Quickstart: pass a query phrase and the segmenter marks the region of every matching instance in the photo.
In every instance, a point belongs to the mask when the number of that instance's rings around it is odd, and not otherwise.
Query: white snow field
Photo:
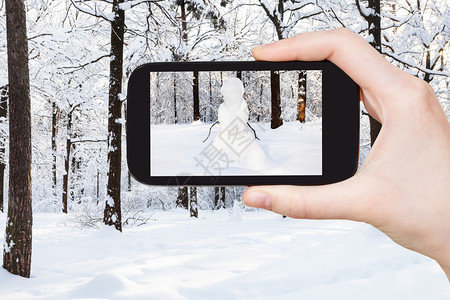
[[[211,134],[207,141],[203,143],[208,135],[211,124],[196,122],[191,124],[151,125],[151,176],[174,176],[180,174],[187,174],[200,176],[221,175],[262,175],[275,174],[298,175],[322,175],[322,139],[321,122],[309,122],[302,124],[298,122],[286,122],[280,127],[276,129],[270,129],[270,123],[251,123],[260,141],[254,139],[253,131],[249,128],[252,139],[248,141],[239,141],[233,140],[233,132],[229,136],[227,130],[223,131],[222,139],[227,146],[228,152],[215,148],[211,144],[219,133],[220,124],[215,125],[211,130]],[[254,160],[253,164],[262,168],[250,168],[238,160],[243,157],[247,157]],[[259,151],[262,147],[266,155],[262,155]],[[260,147],[254,147],[257,143]]]
[[[12,275],[0,267],[0,299],[10,300],[19,299],[153,299],[157,300],[202,299],[209,300],[228,299],[450,299],[450,286],[443,272],[435,261],[400,247],[372,227],[365,224],[346,221],[311,221],[290,219],[268,212],[224,209],[219,211],[199,211],[199,219],[189,218],[186,210],[155,211],[147,224],[138,227],[124,228],[123,234],[102,225],[100,229],[79,229],[66,225],[70,217],[61,214],[39,213],[34,214],[32,270],[32,278],[26,279]],[[5,214],[0,214],[0,236],[4,235]]]

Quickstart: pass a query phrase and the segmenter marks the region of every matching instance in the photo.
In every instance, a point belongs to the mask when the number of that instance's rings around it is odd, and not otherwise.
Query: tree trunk
[[[186,16],[186,12],[185,1],[181,0],[176,2],[180,6],[181,14],[182,38],[183,42],[187,45],[188,40],[187,27]],[[189,209],[189,191],[188,187],[179,187],[178,190],[178,195],[176,205],[178,207],[182,207],[186,209]],[[174,80],[174,104],[176,108],[176,87],[175,78]],[[194,110],[195,108],[195,94],[194,96]],[[177,60],[181,58],[178,56],[176,56]],[[175,125],[177,122],[177,120],[175,120]],[[176,116],[176,110],[175,112],[175,118]],[[174,75],[174,79],[175,77],[177,75]],[[195,78],[195,73],[194,76]]]
[[[176,207],[181,207],[185,209],[188,209],[189,203],[188,187],[179,187],[178,192],[177,200],[176,203]]]
[[[380,0],[368,0],[368,6],[374,13],[370,14],[366,19],[368,23],[369,32],[369,36],[374,37],[370,43],[377,51],[381,53],[381,25],[380,4]],[[373,146],[377,137],[378,136],[382,126],[380,123],[371,116],[369,116],[370,122],[370,127],[371,145]]]
[[[197,195],[197,187],[189,187],[190,192],[189,196],[190,208],[190,217],[193,217],[198,218],[198,214]]]
[[[6,165],[2,162],[0,164],[0,210],[3,214],[4,210],[4,173]]]
[[[212,88],[212,75],[210,71],[209,74],[209,100],[208,117],[208,121],[211,122],[213,121],[212,114],[213,101]]]
[[[371,42],[370,43],[377,51],[381,53],[381,25],[380,4],[380,0],[368,0],[368,6],[374,13],[370,14],[367,18],[368,25],[369,31],[369,35],[373,36],[373,38]]]
[[[6,0],[6,17],[7,39],[8,67],[9,95],[9,130],[10,134],[9,143],[9,191],[8,214],[5,235],[3,258],[3,267],[10,272],[25,277],[30,278],[32,245],[32,190],[31,167],[31,126],[30,97],[26,19],[25,7],[23,0]]]
[[[215,187],[214,190],[214,209],[219,210],[217,209],[224,208],[225,206],[225,191],[226,193],[225,187]]]
[[[127,170],[127,191],[130,192],[131,192],[132,186],[131,174],[129,170]],[[127,122],[127,104],[125,101],[124,105],[124,109],[125,123]],[[159,79],[158,79],[159,77],[157,72],[157,80],[156,89],[158,94],[159,88],[159,83],[158,85]],[[157,95],[156,100],[160,97],[158,96]],[[161,120],[157,120],[158,124],[160,121]]]
[[[431,57],[430,52],[429,50],[426,54],[426,63],[425,67],[429,70],[432,68],[431,63]],[[427,72],[426,72],[424,76],[424,81],[428,83],[432,80],[431,74]]]
[[[186,13],[185,2],[186,1],[182,0],[180,4],[181,13],[182,29],[182,37],[183,41],[187,44],[188,38],[187,28]],[[181,1],[176,1],[179,2]]]
[[[261,81],[260,92],[260,98],[259,96],[260,101],[258,110],[257,119],[256,121],[259,122],[264,119],[262,115],[262,110],[264,101],[263,100],[264,89],[265,89],[264,85]]]
[[[104,213],[104,224],[114,226],[117,230],[122,231],[121,212],[121,142],[122,135],[121,112],[121,107],[122,103],[119,95],[122,91],[123,57],[124,36],[125,16],[125,12],[119,8],[119,4],[124,0],[113,0],[113,10],[115,17],[111,24],[111,50],[109,94],[108,141],[108,173],[107,196]]]
[[[224,187],[220,187],[220,190],[221,196],[220,200],[221,204],[220,202],[221,207],[225,208],[225,203],[226,191],[226,187],[222,186]]]
[[[97,203],[96,203],[98,206],[100,195],[100,174],[99,170],[97,170],[96,185],[96,193]]]
[[[176,73],[173,73],[173,95],[174,113],[174,124],[177,124],[177,92],[176,77],[177,79]]]
[[[306,101],[306,87],[307,89],[306,83],[307,75],[306,71],[300,71],[299,75],[298,84],[298,92],[297,113],[297,120],[301,122],[301,123],[305,123],[305,119]]]
[[[283,124],[283,122],[281,118],[281,108],[280,85],[280,76],[279,71],[271,71],[271,129],[275,129],[279,127]]]
[[[6,136],[1,140],[0,149],[0,211],[4,213],[4,174],[6,166],[6,160],[5,156],[6,148],[6,141],[7,137]],[[0,88],[0,118],[7,118],[8,100],[8,84]]]
[[[193,121],[196,121],[200,119],[200,115],[199,102],[200,102],[199,97],[199,73],[198,71],[194,71],[193,74]]]
[[[128,192],[131,192],[132,188],[132,187],[131,172],[130,174],[129,169],[127,173],[128,179]]]
[[[218,186],[214,187],[214,202],[213,206],[214,205],[213,209],[216,210],[220,209],[219,208],[220,191],[220,187],[216,187]]]
[[[270,75],[271,77],[271,128],[275,129],[279,127],[283,124],[281,117],[281,110],[280,87],[280,76],[279,71],[271,71]],[[283,31],[282,25],[284,16],[284,0],[278,0],[275,10],[271,11],[267,5],[264,2],[260,1],[261,6],[265,12],[267,16],[274,26],[277,34],[278,39],[281,40],[285,38]]]
[[[68,114],[67,128],[66,149],[64,168],[65,174],[64,172],[63,179],[62,206],[63,204],[62,212],[67,214],[68,212],[68,195],[69,193],[68,184],[70,168],[70,159],[72,144],[71,138],[72,134],[71,132],[72,128],[72,121],[73,109],[71,109]]]
[[[57,106],[55,102],[52,102],[52,138],[51,142],[52,146],[52,154],[53,158],[52,169],[52,185],[53,195],[56,196],[57,178],[57,149],[56,138],[58,131],[58,126],[60,115],[60,110],[58,106]]]
[[[75,155],[76,153],[77,144],[73,142],[72,151],[73,155],[72,156],[72,165],[71,163],[72,178],[71,183],[72,181],[72,186],[71,190],[69,187],[70,193],[70,200],[72,201],[76,201],[76,203],[80,204],[85,192],[85,190],[84,186],[80,184],[80,183],[82,176],[81,168],[82,166],[82,157]],[[73,138],[77,139],[78,137],[75,133]]]

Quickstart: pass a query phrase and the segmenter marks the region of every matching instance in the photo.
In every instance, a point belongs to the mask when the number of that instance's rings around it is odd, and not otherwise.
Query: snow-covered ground
[[[268,159],[259,157],[258,153],[251,153],[250,156],[257,161],[257,165],[271,164],[273,166],[262,170],[248,169],[238,161],[240,155],[246,151],[253,151],[252,147],[241,147],[239,142],[229,142],[230,150],[226,154],[216,152],[209,146],[219,132],[220,124],[215,125],[212,129],[209,139],[204,143],[211,125],[199,122],[191,124],[159,125],[151,125],[151,175],[156,176],[174,176],[180,174],[187,174],[200,176],[211,175],[260,175],[275,174],[298,175],[322,175],[322,139],[321,122],[309,122],[302,124],[298,122],[286,122],[280,127],[276,129],[270,129],[270,123],[251,123],[260,141],[253,139],[249,143],[257,143],[267,154]],[[224,140],[228,137],[225,131]]]
[[[81,230],[68,225],[70,216],[59,214],[38,213],[34,215],[32,270],[32,279],[26,279],[11,275],[6,270],[0,269],[0,299],[154,299],[158,300],[183,299],[403,299],[450,299],[450,286],[443,272],[433,260],[398,246],[372,227],[365,224],[346,221],[310,221],[289,219],[264,211],[238,211],[230,215],[233,210],[199,211],[199,219],[189,218],[186,210],[155,211],[146,225],[124,229],[123,234],[106,227]],[[4,231],[5,214],[0,214],[0,231]]]

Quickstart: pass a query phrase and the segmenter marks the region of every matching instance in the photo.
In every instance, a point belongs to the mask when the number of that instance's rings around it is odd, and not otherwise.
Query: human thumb
[[[348,219],[357,221],[361,221],[363,214],[361,213],[364,200],[362,198],[363,187],[357,183],[358,179],[354,177],[350,179],[339,183],[320,186],[254,186],[247,189],[243,196],[243,201],[245,205],[258,208],[262,208],[280,214],[294,218],[309,219]]]

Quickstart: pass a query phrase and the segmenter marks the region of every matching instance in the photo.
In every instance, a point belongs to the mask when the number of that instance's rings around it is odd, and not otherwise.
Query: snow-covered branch
[[[73,6],[80,11],[87,14],[92,16],[99,17],[107,21],[111,22],[113,21],[115,17],[115,13],[113,12],[108,13],[104,13],[102,9],[98,6],[97,2],[94,2],[94,6],[90,7],[85,1],[80,1],[70,0]],[[78,4],[83,2],[83,6]]]
[[[374,13],[373,9],[365,7],[360,5],[360,0],[355,0],[355,3],[357,8],[359,12],[362,17],[367,18],[373,14],[375,14]]]
[[[383,54],[408,67],[416,69],[422,72],[427,73],[433,75],[450,77],[450,73],[432,70],[425,68],[419,65],[418,65],[408,62],[402,58],[397,55],[393,53],[385,52],[383,52]]]
[[[83,138],[79,137],[81,138],[71,138],[71,143],[82,143],[89,142],[93,143],[100,142],[107,142],[107,139],[101,138]]]
[[[392,28],[398,28],[406,24],[411,20],[414,15],[413,13],[402,19],[395,18],[389,17],[391,16],[390,14],[388,18],[390,18],[392,21],[397,22],[387,26],[382,27],[381,30],[386,30]],[[387,16],[386,14],[382,14],[382,17],[386,17]]]
[[[126,1],[122,3],[118,4],[120,9],[125,11],[130,9],[143,3],[154,3],[161,2],[164,0],[129,0],[131,1]]]
[[[286,2],[284,5],[285,11],[297,11],[302,9],[307,6],[311,5],[315,5],[317,4],[313,1],[302,1],[300,2]]]
[[[104,58],[109,57],[110,57],[110,54],[106,54],[86,63],[82,64],[78,66],[65,66],[57,68],[59,69],[75,69],[73,70],[65,73],[65,74],[69,74],[77,71],[82,69],[88,65],[91,64],[95,63],[99,61]]]
[[[32,37],[28,37],[28,41],[32,40],[39,37],[46,36],[53,36],[53,34],[51,33],[41,33],[43,34],[39,34]]]

